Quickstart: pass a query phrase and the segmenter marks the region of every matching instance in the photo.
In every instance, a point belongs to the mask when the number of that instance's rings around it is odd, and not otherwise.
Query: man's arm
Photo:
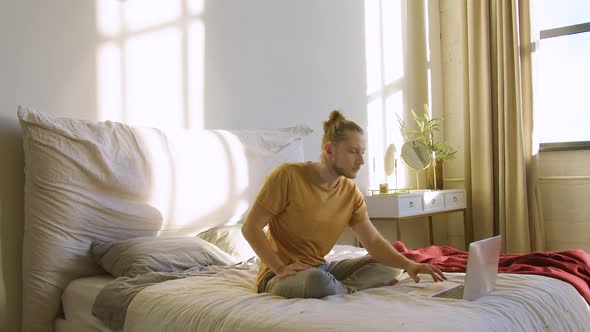
[[[244,236],[258,256],[269,268],[274,273],[280,278],[289,275],[293,275],[298,271],[305,270],[311,266],[301,263],[297,263],[286,265],[273,250],[263,230],[263,229],[270,221],[274,215],[259,203],[255,201],[246,217],[242,228],[242,232]]]
[[[366,249],[371,256],[381,263],[391,267],[404,269],[416,283],[421,279],[416,275],[421,273],[430,274],[435,281],[441,281],[446,279],[441,271],[436,267],[429,264],[421,264],[408,259],[400,253],[389,243],[385,240],[369,220],[367,219],[349,225],[353,233]]]

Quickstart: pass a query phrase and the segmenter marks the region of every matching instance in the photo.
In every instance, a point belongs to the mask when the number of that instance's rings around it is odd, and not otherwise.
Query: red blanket
[[[567,282],[574,286],[590,305],[590,254],[581,249],[557,252],[537,252],[526,254],[520,254],[500,255],[498,273],[535,274],[556,278]],[[433,264],[445,272],[465,272],[467,261],[467,252],[446,246],[431,246],[419,249],[408,249],[400,240],[392,244],[398,251],[408,258],[417,262]]]

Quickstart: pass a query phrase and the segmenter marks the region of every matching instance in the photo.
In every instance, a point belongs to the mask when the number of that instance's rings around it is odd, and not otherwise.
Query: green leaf
[[[401,133],[405,140],[417,140],[425,144],[435,155],[436,159],[445,160],[449,160],[454,159],[457,151],[448,144],[448,142],[435,142],[434,137],[434,133],[440,131],[441,122],[444,120],[440,117],[432,118],[430,116],[428,105],[424,103],[424,112],[419,115],[412,109],[411,111],[415,126],[409,126],[407,122],[403,120],[400,116],[396,114]]]

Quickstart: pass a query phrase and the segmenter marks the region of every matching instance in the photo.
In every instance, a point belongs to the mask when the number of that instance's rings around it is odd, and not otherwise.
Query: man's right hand
[[[276,276],[280,279],[290,275],[295,275],[297,272],[309,269],[312,266],[303,263],[297,262],[296,263],[285,265],[279,268],[277,272],[275,272]]]

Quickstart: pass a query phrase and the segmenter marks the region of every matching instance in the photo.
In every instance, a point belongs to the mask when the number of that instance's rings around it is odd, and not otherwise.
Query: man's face
[[[363,155],[365,152],[364,136],[360,133],[352,130],[347,130],[347,139],[336,144],[332,144],[332,148],[333,158],[330,159],[330,164],[335,172],[339,175],[352,179],[356,178],[357,174],[364,162]]]

